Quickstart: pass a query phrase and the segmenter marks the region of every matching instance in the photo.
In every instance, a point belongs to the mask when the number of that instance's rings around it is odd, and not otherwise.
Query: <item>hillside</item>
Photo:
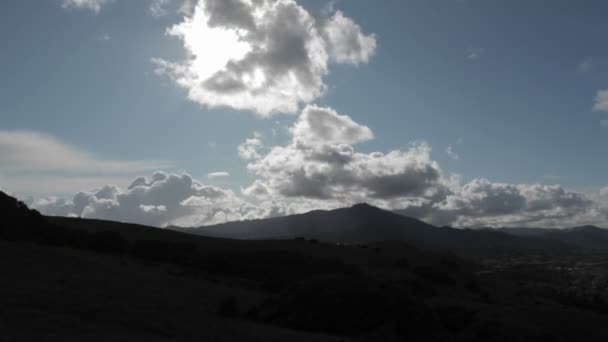
[[[529,258],[516,252],[506,255],[505,259],[482,259],[479,265],[444,251],[431,251],[400,241],[339,244],[305,238],[261,240],[238,240],[199,236],[163,229],[113,222],[72,218],[46,218],[5,196],[0,210],[11,222],[3,225],[0,240],[0,266],[7,274],[0,286],[0,326],[5,340],[120,341],[400,341],[470,341],[553,340],[576,341],[584,330],[586,341],[606,341],[608,333],[604,323],[608,312],[608,297],[604,291],[606,258],[600,255],[584,260],[568,255],[531,254]],[[310,214],[315,218],[314,224],[352,224],[341,231],[359,233],[345,236],[368,237],[370,218],[386,223],[381,231],[384,240],[409,235],[397,230],[413,225],[413,231],[421,234],[429,230],[443,238],[452,234],[465,234],[455,240],[460,244],[507,237],[506,241],[529,241],[494,232],[481,234],[431,226],[368,206],[358,206],[331,212],[315,212],[298,216],[301,225]],[[421,235],[422,242],[434,235]],[[294,223],[294,232],[301,232]]]
[[[569,244],[548,239],[540,239],[533,237],[520,237],[496,231],[482,230],[458,229],[447,227],[436,227],[419,220],[387,211],[365,204],[359,204],[351,207],[327,211],[320,210],[298,215],[257,220],[234,222],[196,228],[168,227],[177,231],[204,236],[237,239],[289,239],[298,237],[343,243],[369,243],[383,241],[403,241],[420,248],[455,252],[461,255],[477,257],[495,256],[513,253],[560,253],[573,248]]]

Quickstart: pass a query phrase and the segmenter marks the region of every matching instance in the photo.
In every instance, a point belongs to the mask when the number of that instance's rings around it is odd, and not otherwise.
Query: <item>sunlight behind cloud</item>
[[[295,113],[300,109],[300,105],[310,103],[325,93],[327,86],[324,82],[324,77],[329,74],[330,63],[356,65],[369,62],[376,49],[376,36],[364,34],[361,29],[354,21],[338,11],[332,17],[316,17],[294,0],[261,1],[241,0],[206,0],[197,3],[192,13],[186,16],[182,22],[168,29],[167,34],[181,40],[187,55],[186,60],[175,62],[157,58],[151,59],[157,67],[156,73],[169,77],[188,92],[188,98],[194,102],[210,107],[228,107],[239,110],[248,110],[264,117],[279,113]]]
[[[196,10],[192,18],[188,19],[180,25],[174,26],[167,31],[168,35],[179,37],[183,40],[185,46],[192,56],[192,62],[191,69],[194,75],[201,81],[207,80],[214,75],[217,71],[225,68],[230,61],[242,59],[247,53],[251,51],[251,46],[241,39],[244,33],[240,30],[231,28],[211,27],[208,24],[210,18],[208,12],[200,10]]]

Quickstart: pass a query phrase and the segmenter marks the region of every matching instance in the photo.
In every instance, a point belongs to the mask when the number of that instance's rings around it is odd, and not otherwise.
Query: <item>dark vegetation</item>
[[[257,233],[266,229],[276,233],[284,225],[283,239],[246,241],[192,235],[175,231],[111,222],[70,218],[46,218],[12,198],[0,193],[0,269],[4,270],[0,288],[0,329],[4,340],[126,341],[449,341],[608,341],[608,297],[605,292],[608,281],[608,256],[596,248],[590,250],[570,241],[536,236],[524,237],[502,232],[438,228],[368,206],[270,220],[272,228],[264,228],[264,221],[224,225],[230,235],[252,223]],[[328,229],[334,223],[340,228]]]

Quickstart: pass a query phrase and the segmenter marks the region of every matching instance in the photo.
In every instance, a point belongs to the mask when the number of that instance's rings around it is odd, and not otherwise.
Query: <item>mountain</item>
[[[573,248],[565,243],[548,239],[540,239],[532,237],[520,237],[496,231],[482,230],[458,229],[447,227],[436,227],[414,218],[407,217],[366,204],[358,204],[351,207],[327,211],[319,210],[297,215],[257,220],[233,222],[196,228],[168,227],[172,229],[198,235],[236,239],[290,239],[298,237],[340,243],[369,243],[381,241],[403,241],[423,249],[446,250],[469,256],[481,256],[496,255],[520,252],[541,253],[555,253]]]
[[[544,234],[543,237],[566,242],[588,250],[600,250],[604,251],[608,250],[608,229],[599,228],[594,226],[581,226],[572,228],[560,230],[551,230]]]
[[[500,228],[481,228],[484,230],[492,230],[501,232],[516,236],[525,237],[541,237],[548,233],[553,231],[557,231],[559,229],[541,228],[533,228],[511,227],[502,227]]]
[[[594,226],[588,225],[563,229],[537,228],[507,228],[487,229],[506,233],[514,236],[525,237],[534,237],[544,239],[549,239],[562,242],[573,245],[585,250],[608,251],[608,229],[601,228]]]

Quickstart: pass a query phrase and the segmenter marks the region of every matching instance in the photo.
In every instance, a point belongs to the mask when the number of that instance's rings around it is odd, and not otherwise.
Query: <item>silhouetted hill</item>
[[[608,230],[592,226],[582,226],[560,230],[553,230],[543,235],[544,237],[566,242],[589,250],[608,250]]]
[[[319,210],[297,215],[257,220],[234,222],[196,228],[187,228],[169,227],[182,232],[204,236],[237,239],[289,239],[297,237],[343,243],[368,243],[382,241],[403,241],[420,248],[451,251],[468,256],[483,256],[525,252],[536,253],[560,253],[573,248],[567,244],[553,240],[528,237],[520,237],[496,231],[483,230],[458,229],[447,227],[436,227],[419,220],[387,211],[365,204],[358,204],[351,207],[327,211]]]
[[[318,236],[340,238],[359,243],[335,244],[302,237],[286,240],[237,240],[199,236],[163,229],[107,221],[72,218],[45,218],[8,196],[0,195],[0,212],[6,218],[0,238],[0,267],[6,275],[0,283],[0,327],[3,341],[61,340],[69,341],[472,341],[578,341],[583,331],[585,341],[608,341],[608,328],[605,324],[608,308],[606,254],[562,255],[537,252],[546,247],[534,239],[519,238],[498,232],[438,228],[366,205],[268,220],[273,223],[289,225],[290,233],[303,233],[307,224]],[[488,248],[503,248],[505,258],[488,258],[479,263],[464,260],[451,253],[425,250],[412,246],[413,243],[461,250],[467,246],[488,253]],[[274,234],[275,227],[264,228],[265,220],[259,220],[259,231]],[[519,253],[521,246],[534,250],[533,254]],[[370,242],[379,236],[390,241]]]
[[[544,239],[549,239],[562,242],[573,245],[586,250],[597,250],[608,251],[608,230],[588,225],[563,229],[537,228],[499,228],[494,230],[517,236],[534,237]]]
[[[22,202],[0,191],[0,213],[2,217],[0,221],[0,226],[7,227],[18,224],[20,227],[24,224],[41,224],[45,221],[42,215],[40,215],[36,210],[31,210]]]
[[[498,231],[512,235],[516,236],[527,237],[541,237],[546,234],[552,231],[558,230],[559,229],[539,228],[531,228],[509,227],[504,227],[500,228],[482,228],[482,230],[489,230]]]

